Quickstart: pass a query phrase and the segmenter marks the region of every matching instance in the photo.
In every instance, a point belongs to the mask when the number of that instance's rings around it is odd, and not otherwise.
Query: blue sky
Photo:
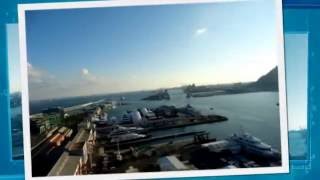
[[[189,5],[173,5],[134,7],[102,8],[30,11],[26,13],[27,48],[29,67],[30,99],[44,99],[71,96],[153,89],[179,86],[194,83],[198,85],[203,84],[210,84],[254,81],[277,65],[275,51],[276,47],[275,12],[273,1],[265,0],[256,0],[258,1]]]

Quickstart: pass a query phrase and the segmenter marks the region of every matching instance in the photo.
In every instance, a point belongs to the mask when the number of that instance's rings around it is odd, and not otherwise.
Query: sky
[[[307,88],[308,86],[307,81],[307,77],[308,67],[307,69],[308,61],[308,33],[287,33],[285,36],[285,45],[286,67],[286,76],[287,92],[288,112],[289,126],[289,130],[294,130],[305,129],[307,126]]]
[[[195,83],[197,85],[255,81],[277,65],[276,48],[276,28],[274,2],[269,0],[254,0],[256,1],[201,4],[193,5],[171,5],[78,9],[56,10],[40,10],[26,12],[27,51],[30,100],[36,100],[75,96],[144,90],[173,87]]]

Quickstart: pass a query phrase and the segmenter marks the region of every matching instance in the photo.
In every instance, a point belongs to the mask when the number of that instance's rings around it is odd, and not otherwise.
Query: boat
[[[125,142],[135,140],[146,138],[148,137],[148,136],[144,134],[132,133],[125,133],[127,134],[122,134],[112,137],[110,141],[111,143],[115,143],[120,142],[118,143]]]
[[[245,133],[238,135],[239,134],[234,134],[228,139],[235,142],[241,145],[242,150],[250,154],[256,155],[262,157],[269,158],[280,159],[281,155],[279,151],[271,147],[271,145],[267,144],[258,138],[247,133]]]
[[[140,133],[144,131],[144,128],[138,127],[126,127],[118,125],[110,132],[109,137],[110,138],[111,138],[115,136],[121,135],[129,133]]]
[[[116,127],[117,130],[129,131],[132,132],[144,131],[144,128],[140,127],[126,127],[118,125]]]

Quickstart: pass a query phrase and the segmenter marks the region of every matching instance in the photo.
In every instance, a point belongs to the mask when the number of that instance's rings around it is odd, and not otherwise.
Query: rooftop
[[[75,172],[78,164],[82,155],[72,155],[67,151],[65,151],[61,156],[49,173],[48,176],[53,176],[70,175],[74,175]],[[72,150],[75,148],[78,149],[81,144],[83,145],[83,143],[89,136],[89,132],[84,129],[80,129],[79,131],[72,141],[67,144],[65,149]]]

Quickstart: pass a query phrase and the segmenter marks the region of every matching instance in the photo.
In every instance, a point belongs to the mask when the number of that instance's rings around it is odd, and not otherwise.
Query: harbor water
[[[277,106],[278,100],[278,92],[260,92],[240,94],[224,95],[205,97],[187,98],[181,89],[175,89],[173,90],[169,90],[170,100],[152,101],[144,101],[140,100],[147,95],[140,94],[124,96],[125,98],[124,102],[128,103],[127,105],[119,106],[108,115],[115,116],[121,119],[121,115],[128,110],[135,110],[138,108],[145,107],[154,108],[163,105],[173,105],[177,107],[183,107],[189,104],[202,113],[206,115],[213,114],[221,115],[227,117],[228,121],[216,123],[197,125],[174,129],[163,130],[155,132],[154,135],[163,135],[175,133],[194,131],[208,131],[210,136],[210,137],[220,139],[226,138],[234,133],[247,132],[261,139],[280,151],[280,126],[279,107]]]

